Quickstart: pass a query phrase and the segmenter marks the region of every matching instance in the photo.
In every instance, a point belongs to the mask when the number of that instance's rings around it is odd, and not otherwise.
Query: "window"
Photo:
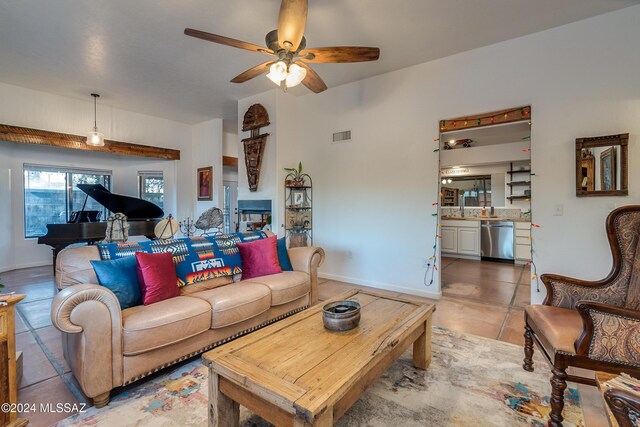
[[[75,184],[101,184],[108,189],[110,189],[111,171],[102,171],[62,168],[47,166],[24,164],[24,222],[25,238],[32,238],[45,235],[47,231],[46,225],[68,223],[71,212],[82,210],[86,194],[77,188]],[[94,200],[88,197],[84,210],[96,210],[101,211],[101,219],[105,219],[107,215],[106,209]]]
[[[164,210],[164,186],[163,173],[154,171],[140,171],[138,173],[139,185],[138,183],[139,191],[139,197],[144,200],[151,202],[155,204]]]
[[[458,206],[461,201],[465,207],[491,206],[491,178],[490,174],[485,176],[468,176],[452,178],[447,184],[447,187],[458,189],[461,200],[456,200],[452,206]]]

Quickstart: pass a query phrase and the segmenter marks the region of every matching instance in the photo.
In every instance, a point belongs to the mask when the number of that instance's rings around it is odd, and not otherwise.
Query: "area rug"
[[[544,426],[549,412],[550,372],[542,357],[537,354],[534,360],[537,370],[531,374],[521,368],[523,355],[522,347],[498,341],[455,332],[441,328],[434,328],[432,338],[433,360],[428,370],[422,371],[413,367],[409,350],[380,377],[335,425],[344,427],[359,426],[385,427],[390,426]],[[108,406],[100,409],[91,408],[87,411],[58,422],[56,426],[201,426],[207,423],[208,375],[206,367],[197,359],[160,375],[114,397]],[[577,389],[569,387],[565,394],[564,426],[584,426],[583,416]],[[267,427],[271,425],[241,406],[241,426]]]

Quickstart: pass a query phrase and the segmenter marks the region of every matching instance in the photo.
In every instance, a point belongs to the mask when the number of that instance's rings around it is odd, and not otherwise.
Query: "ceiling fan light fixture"
[[[279,61],[271,65],[270,69],[270,73],[267,74],[267,77],[276,84],[280,85],[281,82],[287,78],[287,67],[284,61]]]
[[[296,64],[291,64],[286,79],[286,84],[287,88],[296,86],[300,84],[304,79],[306,77],[307,71],[306,69]]]
[[[97,122],[97,98],[101,95],[93,93],[91,95],[94,99],[94,126],[92,130],[87,134],[86,144],[90,146],[105,146],[104,138],[104,134],[98,131]]]

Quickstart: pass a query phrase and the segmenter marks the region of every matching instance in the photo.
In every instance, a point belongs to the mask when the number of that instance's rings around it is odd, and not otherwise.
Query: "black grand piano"
[[[154,235],[154,229],[164,214],[163,210],[153,203],[138,198],[114,194],[100,184],[77,184],[77,188],[87,194],[81,211],[72,214],[72,222],[65,224],[47,224],[47,234],[38,238],[38,243],[52,246],[54,273],[58,252],[71,244],[85,242],[91,244],[105,239],[107,222],[91,222],[92,215],[88,215],[84,209],[89,196],[111,212],[124,214],[128,217],[130,237],[143,235],[151,239]]]

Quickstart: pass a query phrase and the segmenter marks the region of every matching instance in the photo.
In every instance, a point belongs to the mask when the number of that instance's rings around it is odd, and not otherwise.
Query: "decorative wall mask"
[[[258,187],[261,165],[268,134],[260,134],[260,128],[270,125],[268,113],[265,108],[259,104],[253,104],[244,115],[242,131],[251,131],[251,136],[242,140],[244,147],[245,164],[246,166],[249,189],[252,192],[256,192]]]

